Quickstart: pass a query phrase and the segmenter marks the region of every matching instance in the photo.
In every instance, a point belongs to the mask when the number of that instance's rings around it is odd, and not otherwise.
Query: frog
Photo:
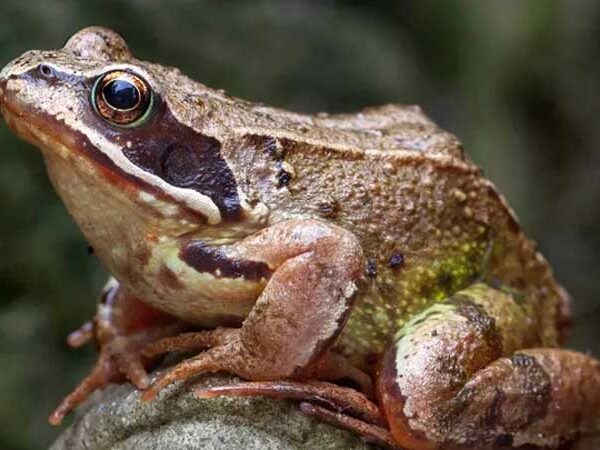
[[[93,392],[111,383],[130,381],[141,391],[141,401],[150,402],[168,385],[218,371],[240,377],[230,384],[193,389],[197,398],[259,396],[294,400],[305,414],[350,430],[386,448],[415,450],[519,447],[525,445],[553,448],[582,434],[600,431],[600,363],[593,356],[562,349],[570,324],[570,299],[533,241],[526,237],[505,199],[466,154],[458,138],[438,126],[417,106],[390,104],[345,114],[305,114],[245,101],[191,79],[175,68],[137,59],[119,34],[104,27],[88,27],[74,34],[60,50],[31,50],[6,65],[0,72],[0,112],[14,133],[41,150],[50,180],[100,262],[112,274],[100,296],[95,317],[67,337],[72,348],[93,342],[100,353],[91,371],[49,417],[55,426]],[[168,353],[185,356],[152,379],[150,372]]]

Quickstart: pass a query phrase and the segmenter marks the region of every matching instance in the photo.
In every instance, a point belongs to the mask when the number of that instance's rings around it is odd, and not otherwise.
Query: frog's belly
[[[240,326],[251,310],[256,300],[266,285],[267,279],[256,281],[246,279],[242,277],[232,278],[216,276],[210,273],[201,272],[189,266],[178,257],[178,245],[166,246],[154,248],[141,272],[132,277],[130,273],[125,282],[132,291],[137,293],[147,304],[187,321],[208,328],[223,326]]]
[[[217,279],[208,274],[201,274],[197,276],[197,282],[202,285],[200,290],[195,285],[190,286],[179,285],[170,281],[161,282],[169,279],[176,280],[172,275],[164,275],[166,273],[163,268],[163,274],[159,276],[159,283],[155,283],[146,297],[146,301],[150,305],[182,319],[199,325],[205,328],[228,327],[240,326],[249,313],[260,293],[264,288],[264,284],[238,279]]]

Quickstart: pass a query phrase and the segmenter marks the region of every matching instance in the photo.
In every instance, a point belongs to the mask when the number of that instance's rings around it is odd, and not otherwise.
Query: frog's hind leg
[[[340,386],[329,382],[313,381],[267,381],[265,382],[245,382],[228,385],[207,387],[203,386],[195,391],[196,396],[200,398],[212,398],[222,396],[256,396],[282,399],[301,400],[300,408],[306,414],[341,427],[354,431],[368,440],[386,447],[394,449],[399,448],[387,428],[386,421],[379,407],[363,394],[354,389]]]
[[[529,445],[556,448],[563,442],[582,433],[600,430],[600,363],[589,356],[559,349],[540,348],[540,327],[526,301],[518,301],[506,291],[498,290],[483,284],[477,284],[428,309],[405,325],[384,357],[377,382],[378,396],[392,432],[397,442],[408,449],[465,448],[490,448]]]

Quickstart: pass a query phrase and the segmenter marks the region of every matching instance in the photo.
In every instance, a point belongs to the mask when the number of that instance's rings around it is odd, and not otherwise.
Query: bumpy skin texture
[[[564,350],[535,348],[541,344],[537,329],[531,327],[527,311],[516,293],[492,288],[483,284],[476,284],[431,307],[411,320],[399,333],[393,346],[385,355],[378,379],[378,393],[393,434],[398,442],[409,448],[489,448],[531,444],[554,447],[578,432],[592,432],[598,429],[600,405],[600,365],[598,361],[581,354]],[[424,367],[432,376],[423,378]]]
[[[120,36],[107,29],[89,28],[78,33],[59,51],[30,51],[0,71],[0,108],[10,128],[42,150],[51,180],[99,258],[118,281],[120,293],[111,316],[133,315],[130,299],[137,299],[144,317],[167,317],[167,324],[177,326],[171,338],[147,333],[149,348],[136,348],[132,359],[113,340],[141,342],[125,321],[104,328],[114,330],[107,340],[98,340],[111,373],[122,373],[143,389],[148,362],[168,350],[195,350],[201,353],[181,363],[148,388],[143,397],[148,401],[170,382],[208,371],[226,371],[260,383],[230,389],[228,395],[281,395],[302,399],[304,412],[355,430],[390,447],[427,448],[533,444],[557,446],[561,439],[598,428],[599,364],[589,357],[547,349],[515,354],[522,347],[556,347],[564,337],[568,320],[568,297],[554,279],[549,265],[520,230],[514,215],[496,189],[465,156],[457,138],[441,130],[416,107],[390,105],[345,115],[302,115],[239,100],[188,79],[177,70],[135,59]],[[133,75],[152,97],[147,110],[111,111],[99,88],[109,74]],[[52,417],[56,423],[94,387],[101,387],[114,377],[91,375],[95,381],[71,397]],[[365,395],[327,383],[347,378],[369,397],[372,389],[372,376],[385,417],[370,414],[374,406]],[[123,127],[110,121],[117,114],[134,115],[142,119]],[[577,408],[564,404],[570,393],[583,398]],[[195,335],[175,336],[183,328],[202,328]],[[527,401],[533,394],[543,397],[539,402]],[[74,340],[91,333],[89,325]],[[346,409],[341,404],[371,405]],[[526,418],[512,423],[507,415]],[[144,324],[153,329],[153,318]]]

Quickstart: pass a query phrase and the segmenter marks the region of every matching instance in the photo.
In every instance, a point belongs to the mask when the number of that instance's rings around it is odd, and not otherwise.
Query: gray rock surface
[[[131,384],[113,385],[97,393],[78,409],[75,419],[52,446],[51,450],[149,450],[171,449],[192,450],[200,449],[233,450],[374,450],[378,447],[366,443],[353,433],[326,424],[302,414],[295,402],[258,398],[238,398],[224,397],[212,399],[195,399],[189,384],[176,383],[163,391],[156,400],[146,405],[139,401],[140,394]],[[200,378],[198,383],[209,385],[231,383],[232,377],[212,375]]]

